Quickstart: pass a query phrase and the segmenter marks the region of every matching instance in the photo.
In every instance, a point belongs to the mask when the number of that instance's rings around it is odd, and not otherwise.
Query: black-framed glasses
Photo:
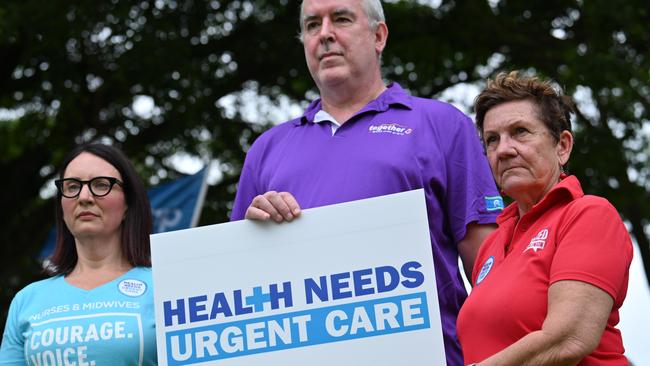
[[[74,178],[59,179],[55,181],[55,184],[62,196],[69,198],[74,198],[78,197],[84,185],[88,185],[91,193],[96,197],[102,197],[109,194],[115,184],[123,186],[123,183],[116,178],[112,177],[107,177],[99,176],[85,181]]]

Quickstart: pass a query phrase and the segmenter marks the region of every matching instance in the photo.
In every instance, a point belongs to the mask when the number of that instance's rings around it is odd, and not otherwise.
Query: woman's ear
[[[572,149],[574,141],[571,132],[565,130],[561,132],[556,148],[559,163],[562,167],[568,162]]]

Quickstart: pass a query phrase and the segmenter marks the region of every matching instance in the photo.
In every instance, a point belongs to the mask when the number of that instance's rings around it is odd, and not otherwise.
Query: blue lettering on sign
[[[271,300],[270,294],[262,292],[262,288],[259,286],[253,288],[253,295],[246,297],[246,302],[253,306],[255,312],[260,312],[265,310],[263,305]]]
[[[248,307],[243,306],[242,297],[242,291],[240,290],[235,290],[233,293],[234,297],[235,309],[235,314],[239,315],[244,314],[249,314],[253,312],[253,308],[252,306]]]
[[[175,307],[172,303],[172,301],[165,301],[163,304],[164,318],[165,326],[168,326],[174,324],[174,318],[177,324],[183,324],[186,322],[185,313],[185,304],[184,299],[177,299],[175,302]]]
[[[205,302],[207,302],[207,295],[203,295],[199,296],[192,297],[188,299],[189,306],[190,322],[193,322],[207,320],[209,319],[208,314],[204,313],[200,314],[200,313],[205,311],[206,307]]]
[[[375,289],[372,285],[372,269],[364,269],[352,272],[353,281],[354,287],[354,292],[356,296],[361,296],[373,294],[375,293]]]
[[[168,300],[163,302],[164,326],[169,326],[186,324],[261,312],[268,310],[265,304],[270,304],[270,310],[293,307],[293,302],[291,282],[286,281],[280,284],[270,284],[266,292],[262,286],[256,286],[245,294],[241,289],[234,290],[230,297],[222,292],[211,295],[198,295],[183,299]],[[422,266],[419,262],[411,261],[403,264],[399,269],[391,266],[383,266],[333,274],[326,276],[320,276],[317,281],[312,278],[304,278],[305,303],[310,304],[384,293],[397,289],[400,285],[404,288],[413,289],[421,286],[424,282],[424,274],[419,270]]]
[[[218,293],[214,295],[212,310],[210,315],[210,319],[215,319],[218,314],[222,314],[226,317],[229,317],[233,315],[228,303],[227,299],[223,293]],[[165,323],[167,324],[167,320]]]
[[[314,299],[314,294],[321,301],[329,301],[328,295],[327,280],[327,276],[320,276],[318,285],[312,278],[308,278],[304,280],[305,289],[306,293],[306,303],[309,304],[313,303]]]
[[[284,308],[288,308],[293,306],[292,294],[291,287],[291,282],[285,282],[282,284],[283,288],[281,292],[279,289],[277,284],[270,284],[270,296],[271,308],[274,310],[280,308],[279,300],[283,300],[284,304]]]
[[[163,301],[164,326],[179,325],[208,320],[212,320],[220,316],[225,317],[230,317],[234,315],[241,315],[264,311],[264,304],[269,303],[272,310],[281,308],[281,304],[284,308],[289,308],[293,306],[292,291],[290,282],[285,282],[280,285],[276,284],[270,284],[268,293],[264,292],[261,286],[254,287],[251,296],[244,296],[241,290],[236,290],[232,292],[233,306],[232,308],[225,294],[222,292],[214,294],[210,303],[208,300],[208,295],[193,296],[186,299],[177,299],[173,301]]]
[[[165,336],[168,365],[175,365],[199,363],[288,349],[417,330],[430,328],[430,323],[426,293],[421,292],[411,294],[338,305],[288,313],[217,324],[167,332]],[[357,278],[366,278],[369,272],[365,271],[356,275]],[[198,308],[202,299],[198,299],[195,303]]]
[[[338,273],[327,276],[320,276],[318,282],[311,278],[304,279],[304,286],[306,294],[306,304],[312,304],[317,300],[321,302],[329,301],[331,292],[331,300],[336,300],[346,298],[363,296],[372,294],[389,292],[395,290],[400,284],[406,288],[416,288],[422,285],[424,281],[424,274],[417,270],[423,266],[420,263],[415,261],[404,263],[399,269],[391,266],[383,266],[372,269],[364,269],[351,272]]]

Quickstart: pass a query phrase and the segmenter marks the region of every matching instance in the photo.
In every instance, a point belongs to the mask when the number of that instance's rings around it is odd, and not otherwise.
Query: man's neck
[[[322,109],[328,113],[337,120],[340,124],[344,124],[351,117],[365,106],[371,101],[377,98],[387,88],[381,78],[377,78],[371,85],[364,84],[360,84],[352,86],[348,85],[340,85],[334,88],[321,89],[321,97]]]

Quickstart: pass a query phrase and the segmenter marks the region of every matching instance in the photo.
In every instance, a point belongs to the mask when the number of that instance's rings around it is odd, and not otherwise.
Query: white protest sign
[[[422,189],[397,194],[306,210],[295,222],[281,224],[256,222],[248,220],[152,235],[152,253],[158,359],[160,365],[328,365],[445,365],[445,359],[424,195]]]

